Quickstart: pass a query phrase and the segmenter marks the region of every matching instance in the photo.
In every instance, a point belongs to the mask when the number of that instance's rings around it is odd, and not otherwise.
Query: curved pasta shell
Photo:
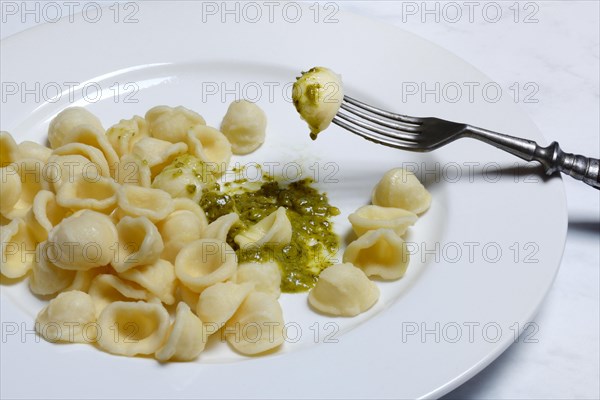
[[[196,125],[189,130],[187,134],[186,141],[190,153],[211,166],[214,171],[218,174],[226,170],[232,155],[231,144],[225,135],[215,128],[203,125]]]
[[[74,127],[72,131],[65,137],[67,143],[74,143],[92,146],[102,152],[109,166],[114,166],[119,162],[119,157],[105,135],[104,130],[100,131],[93,126],[84,124]]]
[[[401,208],[417,214],[421,214],[429,208],[431,201],[431,196],[415,175],[411,172],[402,168],[397,168],[386,172],[382,178],[375,187],[372,194],[372,204],[380,206]]]
[[[60,112],[50,123],[48,131],[48,138],[51,148],[55,149],[72,141],[69,140],[76,127],[82,125],[87,125],[92,130],[100,134],[104,134],[104,129],[99,119],[89,111],[81,107],[70,107]]]
[[[79,175],[74,178],[72,182],[65,182],[58,190],[56,196],[56,201],[60,206],[74,210],[87,209],[104,212],[113,210],[116,206],[117,202],[117,193],[119,186],[112,178],[98,177],[95,179],[91,180],[83,175]]]
[[[61,181],[71,182],[76,175],[84,175],[88,180],[93,180],[100,176],[106,177],[110,177],[110,164],[101,150],[93,146],[81,143],[68,143],[52,151],[52,156],[80,156],[86,159],[82,165],[76,164],[73,161],[68,167],[67,174],[61,177]],[[54,162],[55,158],[49,159],[48,162]]]
[[[197,306],[199,298],[199,293],[195,292],[183,285],[179,285],[176,290],[176,297],[177,301],[181,301],[187,304],[191,309],[195,310]]]
[[[112,261],[112,265],[117,272],[124,272],[136,266],[151,264],[158,260],[164,248],[163,240],[156,226],[147,217],[130,217],[126,216],[119,221],[116,226],[118,234],[119,246],[118,251]]]
[[[249,246],[262,246],[266,244],[289,244],[292,236],[292,228],[290,220],[287,216],[285,207],[280,207],[275,211],[245,231],[235,236],[234,241],[242,248]]]
[[[254,290],[257,291],[266,293],[278,298],[281,293],[280,284],[281,286],[281,271],[279,265],[274,262],[259,263],[249,262],[247,263],[239,263],[234,280],[238,283],[250,283],[254,285]]]
[[[52,149],[35,142],[29,141],[24,141],[18,144],[18,148],[21,158],[32,158],[40,161],[44,163],[48,160],[52,153]]]
[[[202,235],[203,238],[211,239],[215,239],[223,241],[226,241],[228,233],[235,224],[239,222],[240,219],[238,214],[234,212],[221,216],[208,225]]]
[[[128,184],[146,187],[151,187],[151,174],[150,167],[138,156],[134,154],[125,154],[120,159],[115,172],[115,180],[121,184]]]
[[[179,142],[184,142],[187,133],[193,126],[206,124],[204,118],[197,113],[182,106],[178,106],[173,108],[168,106],[155,106],[146,113],[145,118],[148,122],[151,135],[156,138],[174,143]]]
[[[10,184],[7,188],[12,187],[18,190],[16,183],[9,183],[14,180],[13,173],[17,173],[21,182],[19,198],[9,211],[2,214],[11,219],[19,217],[23,218],[29,212],[32,207],[34,198],[39,191],[48,188],[48,183],[45,179],[44,165],[40,160],[31,159],[22,159],[17,162],[5,167],[4,173],[9,175],[7,183]],[[4,182],[1,183],[4,191]],[[15,200],[11,198],[9,203]],[[15,195],[8,195],[11,197]]]
[[[165,242],[164,250],[161,257],[173,263],[176,257],[179,252],[185,245],[201,238],[204,230],[203,221],[199,220],[197,216],[194,212],[186,210],[177,210],[172,213],[164,220],[157,225],[159,231]]]
[[[107,138],[119,157],[121,157],[132,152],[134,144],[144,137],[148,137],[149,135],[148,122],[143,118],[137,115],[128,120],[122,119],[116,124],[110,127],[106,132]]]
[[[95,165],[87,158],[81,155],[51,155],[45,167],[45,176],[48,181],[48,184],[56,193],[64,183],[73,180],[75,176],[83,174],[86,167],[91,166],[95,167]]]
[[[175,272],[177,277],[183,285],[194,291],[199,292],[208,287],[231,278],[235,272],[237,265],[237,257],[234,251],[226,242],[213,239],[201,239],[190,243],[183,247],[177,256],[175,262]]]
[[[5,131],[0,131],[0,168],[3,168],[7,166],[12,163],[17,162],[22,158],[20,151],[14,139],[10,133]]]
[[[158,174],[178,156],[187,152],[188,150],[188,144],[181,142],[174,143],[150,137],[145,137],[134,144],[132,153],[136,155],[142,159],[144,163],[148,165],[151,171],[152,179]]]
[[[125,184],[120,187],[117,194],[118,205],[120,211],[123,216],[144,217],[155,223],[164,219],[173,211],[174,207],[173,201],[169,194],[161,190],[157,189],[141,187],[129,184]]]
[[[227,138],[231,144],[233,154],[239,154],[241,155],[251,153],[261,146],[265,139],[267,120],[265,113],[259,106],[246,100],[239,100],[231,103],[221,124],[221,131]]]
[[[10,166],[0,168],[0,177],[2,185],[2,189],[0,192],[0,213],[3,215],[9,215],[14,214],[13,211],[15,206],[19,201],[22,195],[22,186],[21,179],[15,166],[16,165]]]
[[[109,216],[94,211],[82,210],[63,220],[50,231],[48,237],[48,242],[54,258],[54,262],[58,267],[71,270],[87,270],[109,264],[113,260],[114,246],[117,242],[117,229]]]
[[[283,333],[284,323],[282,310],[278,301],[268,294],[259,292],[251,292],[246,298],[235,314],[227,323],[225,327],[226,337],[228,342],[231,346],[242,354],[251,355],[259,354],[274,349],[279,346],[284,342],[284,337]]]
[[[376,303],[379,297],[379,290],[375,284],[369,280],[363,271],[349,263],[344,263],[331,266],[322,271],[316,284],[309,293],[308,300],[311,306],[324,313],[339,316],[345,316],[350,317],[355,316],[369,309]]]
[[[196,358],[204,349],[206,342],[202,321],[193,313],[187,304],[180,302],[177,307],[175,316],[175,320],[171,328],[166,342],[155,354],[156,359],[163,362],[170,360],[181,361],[190,361]]]
[[[380,229],[368,232],[349,244],[344,253],[343,258],[343,263],[350,263],[364,271],[367,276],[377,276],[387,280],[399,279],[403,276],[407,268],[409,261],[409,254],[405,242],[391,230],[387,229]]]
[[[38,242],[42,242],[46,240],[51,229],[59,223],[66,217],[71,214],[71,211],[59,205],[56,200],[56,196],[51,192],[47,190],[41,190],[36,195],[33,202],[32,208],[25,218],[25,220]]]
[[[104,350],[113,354],[132,356],[140,354],[147,355],[155,353],[166,338],[170,324],[169,314],[163,306],[157,303],[135,302],[126,302],[118,301],[108,305],[102,312],[98,318],[98,325],[102,334],[98,339],[99,346]]]
[[[69,270],[62,269],[53,264],[51,257],[48,251],[47,242],[41,242],[36,249],[36,256],[32,266],[32,273],[29,280],[29,286],[31,291],[38,295],[51,295],[63,290],[73,283],[77,272]]]
[[[93,303],[91,297],[86,293],[79,291],[68,291],[60,294],[47,305],[38,315],[36,319],[36,331],[48,341],[53,342],[91,343],[96,341],[98,330],[95,324],[96,320]]]
[[[384,207],[372,205],[368,205],[360,208],[348,216],[350,222],[356,235],[360,236],[366,232],[382,228],[391,229],[398,235],[403,235],[409,227],[413,225],[418,219],[417,215],[409,211],[400,208]]]
[[[160,299],[165,304],[170,305],[175,303],[176,277],[174,267],[171,263],[163,259],[159,259],[154,263],[128,270],[120,274],[122,278],[136,283],[153,295]]]
[[[32,267],[35,256],[36,243],[25,222],[20,218],[16,218],[6,225],[0,227],[0,272],[5,276],[12,279],[24,276]]]
[[[114,302],[119,301],[149,300],[148,293],[140,287],[134,287],[134,284],[126,282],[114,275],[110,274],[101,274],[93,278],[88,293],[92,298],[94,303],[96,315],[99,315],[105,307]]]
[[[212,331],[215,331],[222,327],[233,315],[238,309],[253,287],[251,283],[239,284],[231,282],[219,282],[203,290],[199,297],[196,312],[200,319],[206,324],[212,324],[216,328]]]

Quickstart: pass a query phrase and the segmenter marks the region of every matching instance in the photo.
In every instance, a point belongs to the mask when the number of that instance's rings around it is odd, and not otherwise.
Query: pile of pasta
[[[379,299],[379,288],[368,278],[372,277],[387,280],[396,280],[404,276],[409,263],[410,255],[405,242],[402,237],[410,226],[414,225],[419,215],[425,212],[431,205],[431,195],[412,172],[401,168],[395,168],[385,173],[372,191],[372,204],[360,208],[348,217],[357,238],[348,245],[343,255],[343,263],[329,267],[322,272],[314,288],[310,291],[308,301],[316,309],[326,314],[342,316],[355,316],[371,308]]]
[[[266,116],[256,104],[241,100],[231,104],[219,130],[208,126],[200,115],[183,107],[157,106],[140,116],[124,120],[105,130],[98,118],[83,108],[68,108],[52,119],[48,132],[49,148],[33,142],[17,143],[7,131],[0,134],[0,168],[2,187],[0,198],[1,228],[1,250],[0,271],[7,279],[29,278],[30,291],[50,301],[37,316],[36,331],[50,342],[94,343],[107,352],[128,356],[153,356],[161,361],[195,359],[203,350],[209,335],[222,331],[233,348],[243,354],[252,355],[274,349],[283,343],[283,315],[279,301],[280,270],[275,263],[237,263],[236,252],[224,241],[229,230],[239,217],[234,214],[224,216],[210,224],[198,203],[204,185],[219,176],[226,168],[232,154],[248,154],[265,142]],[[291,227],[283,208],[234,238],[241,244],[291,240]]]

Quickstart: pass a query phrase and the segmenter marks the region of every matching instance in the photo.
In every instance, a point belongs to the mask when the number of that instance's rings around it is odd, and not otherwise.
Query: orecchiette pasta
[[[190,243],[183,247],[177,256],[175,262],[175,272],[177,277],[183,285],[194,291],[199,292],[215,283],[222,282],[232,277],[235,272],[237,265],[237,257],[234,251],[226,242],[213,239],[201,239]]]
[[[157,303],[135,302],[127,302],[117,301],[106,306],[98,318],[98,327],[103,334],[98,339],[98,345],[104,350],[114,354],[133,356],[140,354],[146,355],[155,353],[163,342],[168,332],[170,324],[169,314],[163,306]]]
[[[120,187],[117,193],[118,204],[120,212],[125,216],[142,216],[147,218],[153,222],[157,222],[166,218],[174,210],[174,203],[169,194],[161,190],[157,189],[140,187],[135,185],[125,184]]]
[[[20,177],[14,165],[13,166],[9,166],[0,168],[0,177],[2,185],[2,189],[0,192],[0,212],[3,215],[11,215],[15,206],[19,201],[22,195],[22,185]]]
[[[208,225],[207,217],[204,211],[199,204],[192,201],[192,200],[185,198],[177,198],[173,200],[174,206],[174,211],[184,210],[193,212],[200,223],[201,228],[202,226],[202,231],[204,231]]]
[[[112,265],[119,274],[136,266],[151,264],[158,260],[164,248],[163,240],[156,226],[147,217],[131,217],[125,216],[118,222],[116,226],[118,234],[118,249],[112,261]]]
[[[174,107],[162,106],[156,106],[148,111],[145,116],[146,121],[148,121],[151,135],[156,138],[174,143],[185,141],[185,137],[189,129],[197,125],[206,125],[204,118],[195,112],[181,106]]]
[[[165,304],[170,305],[175,303],[176,277],[174,267],[171,263],[162,259],[160,259],[151,264],[142,266],[128,270],[120,274],[121,277],[137,284],[159,299]]]
[[[18,147],[19,153],[21,158],[31,158],[36,159],[45,163],[48,159],[52,153],[51,149],[35,142],[29,141],[24,141],[20,143],[19,142]]]
[[[181,301],[177,307],[174,324],[171,327],[166,343],[156,352],[155,357],[160,361],[164,362],[169,360],[184,361],[190,361],[194,359],[204,350],[205,344],[203,325],[201,320],[193,313],[188,305]]]
[[[35,326],[38,333],[46,340],[52,342],[90,343],[96,341],[98,330],[95,325],[96,317],[92,300],[88,294],[80,291],[68,291],[60,294],[55,298],[38,314]]]
[[[349,263],[344,263],[331,266],[322,271],[315,286],[310,292],[308,298],[309,303],[316,309],[327,314],[351,317],[359,314],[367,310],[373,306],[379,297],[379,290],[375,284],[369,280],[363,271]]]
[[[354,265],[364,271],[367,276],[377,276],[387,280],[399,279],[403,276],[407,268],[409,261],[409,253],[407,249],[406,244],[399,236],[389,229],[378,229],[364,234],[348,245],[343,256],[343,261]]]
[[[22,159],[17,163],[9,165],[3,173],[10,175],[17,171],[21,184],[20,196],[16,203],[12,207],[12,209],[3,214],[9,218],[24,217],[32,207],[34,198],[39,191],[48,188],[48,185],[43,174],[44,166],[41,161],[34,159]],[[12,178],[7,178],[7,184],[12,185],[5,187],[2,181],[2,191],[13,188],[18,189]],[[14,166],[17,170],[12,170]],[[11,202],[14,200],[10,198]]]
[[[161,257],[173,263],[177,255],[182,248],[189,243],[202,238],[202,234],[206,226],[204,221],[200,220],[194,212],[187,210],[177,210],[172,213],[164,220],[157,225],[159,232],[164,240],[164,250]]]
[[[0,168],[3,168],[12,163],[17,162],[22,158],[20,151],[14,139],[11,134],[5,131],[0,131]]]
[[[107,130],[106,135],[109,141],[119,157],[122,157],[127,154],[131,153],[136,142],[143,138],[149,136],[148,123],[143,117],[135,116],[128,120],[123,119],[118,123],[114,125]]]
[[[32,292],[39,295],[52,295],[66,288],[74,282],[77,271],[67,270],[60,268],[53,264],[51,257],[48,253],[48,249],[47,242],[42,242],[37,246],[35,259],[32,268],[32,273],[29,282],[29,286]]]
[[[254,103],[244,100],[241,100],[231,103],[221,124],[221,130],[230,142],[232,147],[233,154],[247,154],[252,152],[262,145],[265,139],[267,121],[265,113]]]
[[[94,164],[87,158],[81,155],[66,155],[62,156],[56,155],[52,155],[49,159],[45,167],[45,174],[49,184],[56,193],[65,182],[73,181],[74,177],[83,174],[86,167],[95,168],[96,164]],[[89,171],[94,171],[90,169]]]
[[[231,282],[225,282],[223,283],[218,283],[203,290],[199,297],[196,312],[200,319],[206,324],[212,324],[216,327],[215,331],[224,325],[234,314],[251,291],[253,287],[251,283],[238,284]]]
[[[70,143],[53,150],[52,155],[55,156],[71,156],[78,155],[83,157],[87,160],[82,164],[66,164],[70,168],[66,171],[68,175],[61,177],[65,180],[70,182],[73,179],[64,179],[67,178],[71,178],[77,175],[81,174],[90,180],[92,180],[100,176],[110,177],[110,168],[109,163],[100,149],[93,146],[80,143]],[[53,162],[56,159],[52,158]]]
[[[145,137],[134,144],[132,153],[141,158],[146,165],[148,165],[151,171],[152,177],[154,177],[164,169],[164,167],[172,163],[175,158],[186,153],[188,149],[188,145],[182,142],[174,143],[150,137]]]
[[[65,182],[58,190],[56,196],[56,201],[60,206],[74,210],[87,209],[99,211],[103,212],[112,210],[116,207],[117,199],[117,191],[119,186],[112,178],[98,177],[94,179],[90,179],[83,175],[75,176],[72,182]]]
[[[283,329],[284,325],[283,315],[281,307],[278,301],[272,296],[268,294],[259,292],[251,292],[246,298],[234,315],[226,324],[226,337],[228,342],[231,346],[242,354],[251,355],[259,354],[275,348],[281,345],[284,341]]]
[[[145,187],[151,187],[151,170],[147,163],[138,156],[134,154],[125,154],[120,159],[115,174],[115,180],[121,184],[130,184]]]
[[[70,107],[59,113],[51,122],[48,131],[48,138],[51,148],[55,149],[67,143],[71,142],[70,137],[75,128],[81,125],[87,125],[91,131],[92,130],[100,134],[104,134],[104,129],[99,119],[86,109],[79,107]]]
[[[352,225],[353,229],[358,237],[368,231],[383,228],[392,229],[397,235],[403,235],[409,227],[413,225],[417,220],[417,215],[409,211],[399,208],[375,206],[376,205],[368,205],[360,208],[353,213],[349,215],[348,219]]]
[[[231,144],[223,133],[214,128],[203,125],[197,125],[187,132],[186,142],[190,153],[202,161],[211,165],[213,170],[217,173],[221,173],[225,171],[232,155]]]
[[[114,224],[108,216],[94,211],[82,210],[63,220],[49,232],[48,240],[56,265],[61,268],[73,270],[86,270],[109,264],[113,260],[114,247],[117,242],[117,230]]]
[[[193,156],[186,155],[177,157],[172,163],[164,168],[154,179],[152,183],[152,187],[166,191],[174,198],[188,198],[198,203],[202,196],[202,191],[204,184],[204,174],[202,162]]]
[[[112,274],[101,274],[92,279],[88,292],[92,299],[94,304],[96,315],[98,315],[103,311],[105,307],[114,302],[119,301],[126,301],[149,300],[148,293],[140,287],[134,287],[134,284],[127,282]]]
[[[234,241],[242,248],[249,246],[255,246],[259,247],[266,244],[289,244],[292,236],[292,228],[290,220],[287,216],[285,207],[280,207],[275,211],[245,231],[235,236]]]
[[[372,204],[380,206],[401,208],[417,214],[423,213],[429,208],[431,201],[431,196],[415,175],[411,172],[402,168],[397,168],[386,172],[374,189],[372,195]]]
[[[273,262],[257,263],[250,262],[246,263],[240,263],[236,272],[235,279],[237,283],[250,283],[254,284],[254,290],[270,294],[277,298],[281,295],[281,291],[280,287],[281,283],[281,272],[277,263]]]
[[[88,145],[96,148],[102,152],[106,160],[110,166],[114,166],[118,162],[119,158],[116,152],[108,140],[104,133],[104,131],[100,132],[88,125],[80,125],[73,128],[73,130],[65,137],[66,143],[76,143]]]
[[[47,190],[40,190],[34,198],[32,208],[25,219],[31,231],[38,242],[42,242],[46,240],[51,229],[66,217],[72,213],[69,209],[65,208],[58,204],[55,194]]]
[[[197,305],[199,298],[199,293],[195,292],[183,285],[178,285],[176,292],[176,298],[178,301],[182,301],[188,305],[191,309],[196,310]]]
[[[239,214],[232,212],[233,213],[226,214],[218,218],[208,225],[204,231],[202,235],[203,238],[212,239],[217,239],[222,241],[226,241],[228,233],[235,224],[240,221]]]
[[[25,222],[20,218],[15,218],[8,224],[0,227],[0,239],[1,245],[0,250],[0,272],[5,276],[9,278],[19,278],[25,275],[32,267],[35,256],[35,252],[36,244]]]

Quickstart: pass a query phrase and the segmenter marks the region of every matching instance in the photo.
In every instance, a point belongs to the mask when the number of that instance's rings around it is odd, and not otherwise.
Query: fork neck
[[[506,151],[518,157],[527,161],[532,161],[537,159],[537,152],[541,149],[536,142],[530,140],[503,134],[477,127],[468,125],[463,132],[463,136],[474,138]]]

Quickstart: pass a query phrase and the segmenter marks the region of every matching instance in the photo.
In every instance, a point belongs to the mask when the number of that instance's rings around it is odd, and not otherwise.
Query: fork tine
[[[386,136],[381,136],[377,134],[348,123],[342,119],[341,119],[339,113],[334,118],[332,122],[337,125],[370,141],[380,144],[404,150],[422,151],[419,146],[412,142],[408,142],[400,139]]]
[[[353,98],[348,96],[344,96],[343,100],[355,106],[375,114],[395,120],[410,124],[421,125],[422,123],[420,118],[394,113],[377,108],[357,100]]]
[[[342,119],[352,124],[381,135],[394,139],[399,139],[408,142],[415,142],[419,136],[413,133],[409,133],[401,131],[397,129],[391,129],[379,126],[373,123],[366,121],[359,117],[358,118],[350,114],[344,112],[338,111],[337,116]]]
[[[350,103],[346,103],[342,102],[341,108],[351,113],[370,121],[380,125],[400,131],[413,133],[415,134],[420,132],[420,127],[417,125],[405,123],[397,120],[393,120],[388,118],[382,118],[370,112],[366,112],[355,106]]]

